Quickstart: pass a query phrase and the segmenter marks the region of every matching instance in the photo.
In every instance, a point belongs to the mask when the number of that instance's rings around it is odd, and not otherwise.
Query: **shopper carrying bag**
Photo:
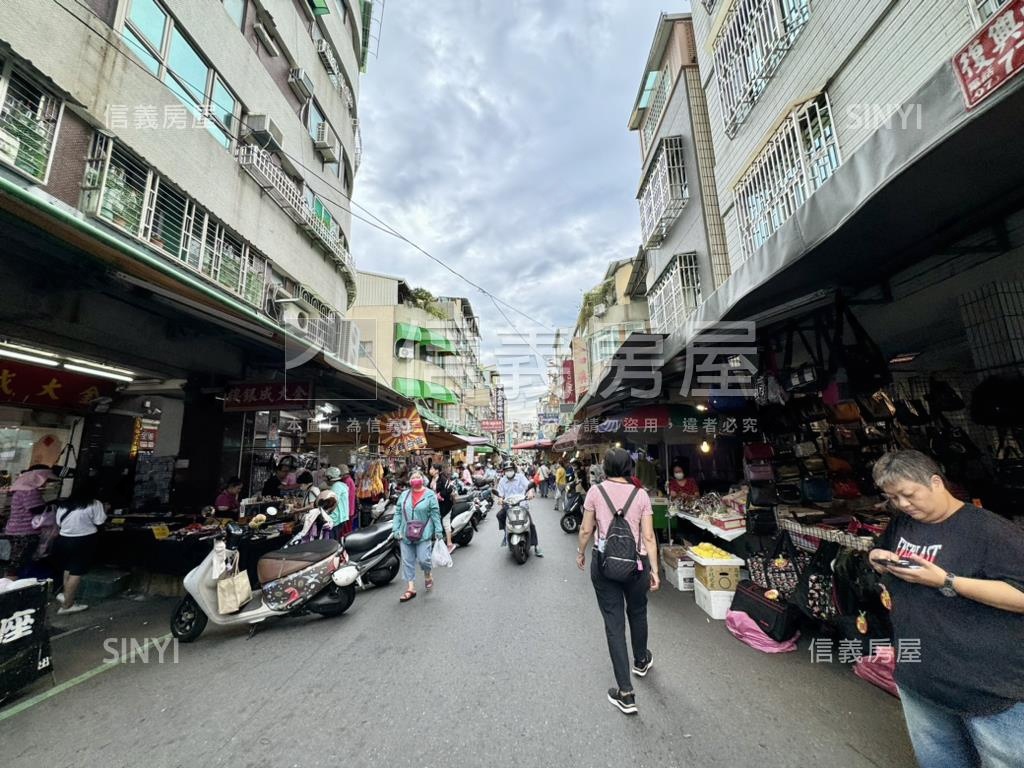
[[[646,491],[635,487],[630,481],[633,474],[633,463],[629,453],[616,447],[607,452],[604,461],[605,481],[590,488],[584,501],[584,518],[580,528],[577,565],[583,572],[586,564],[586,550],[593,538],[591,577],[605,626],[606,638],[617,684],[607,695],[609,702],[624,714],[637,714],[637,706],[630,672],[637,677],[646,677],[653,664],[653,655],[648,648],[647,604],[648,592],[658,590],[660,583],[651,501]],[[625,635],[627,615],[634,659],[631,671]]]

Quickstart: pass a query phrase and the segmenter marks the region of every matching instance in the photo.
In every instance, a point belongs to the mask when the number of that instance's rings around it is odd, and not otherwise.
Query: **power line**
[[[326,196],[318,194],[320,198],[326,202],[339,207],[354,218],[407,244],[464,282],[488,297],[496,307],[500,303],[530,321],[550,330],[555,329],[500,298],[482,286],[466,277],[443,260],[435,256],[379,217],[367,208],[354,201],[350,193],[340,190],[349,204],[367,213],[375,222],[357,214],[344,203]],[[143,64],[116,46],[111,46],[115,52],[137,67],[146,74],[164,85],[163,81]],[[104,34],[90,25],[87,20],[80,17],[58,0],[53,0],[56,5],[94,34],[105,38]],[[297,165],[323,181],[329,181],[321,172],[306,165],[302,159],[288,153],[281,149],[280,154],[284,155]],[[225,133],[241,144],[248,134],[235,133],[225,128]],[[99,18],[92,9],[80,0],[71,0],[77,5],[87,11],[91,17]],[[230,109],[211,98],[209,103],[218,107],[225,112],[234,112],[234,105]],[[506,321],[514,328],[505,313],[501,312]],[[171,74],[177,76],[175,71],[164,65]]]

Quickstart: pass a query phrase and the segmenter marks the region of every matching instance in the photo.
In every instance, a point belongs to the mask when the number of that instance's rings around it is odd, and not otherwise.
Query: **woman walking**
[[[56,597],[62,605],[57,614],[68,614],[87,610],[87,605],[75,601],[82,577],[89,571],[95,556],[98,527],[106,521],[106,512],[104,504],[96,498],[90,486],[84,485],[59,504],[56,514],[59,536],[56,547],[57,561],[63,565],[63,593]]]
[[[400,542],[404,575],[408,587],[399,600],[404,603],[414,598],[417,594],[415,581],[417,561],[424,574],[425,587],[428,591],[433,588],[431,549],[433,540],[442,537],[442,527],[439,502],[436,493],[428,488],[423,473],[416,469],[409,476],[409,488],[400,495],[393,521],[393,534]]]
[[[585,568],[586,548],[596,532],[591,567],[591,577],[605,626],[607,641],[617,685],[608,691],[608,701],[625,714],[635,714],[637,710],[625,637],[625,623],[628,616],[633,658],[632,673],[638,677],[645,677],[653,665],[653,655],[648,648],[647,604],[649,591],[656,591],[660,585],[651,501],[646,491],[629,481],[633,474],[633,462],[627,450],[617,448],[607,451],[603,466],[606,480],[590,488],[584,501],[584,517],[579,536],[577,564],[581,571]],[[636,571],[624,581],[606,576],[602,560],[613,519],[619,514],[627,523],[637,549]]]

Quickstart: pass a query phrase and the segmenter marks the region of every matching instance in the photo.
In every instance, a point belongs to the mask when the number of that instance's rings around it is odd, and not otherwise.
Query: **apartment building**
[[[193,467],[206,485],[215,484],[220,465],[222,393],[229,383],[299,375],[315,383],[322,396],[346,401],[349,415],[367,417],[405,400],[357,374],[358,339],[344,318],[356,295],[348,206],[361,154],[358,114],[359,73],[365,56],[364,9],[346,0],[11,0],[0,4],[0,250],[6,282],[0,337],[35,349],[72,354],[130,371],[133,383],[177,381],[163,413],[177,412],[179,424],[161,430],[162,449],[172,454],[217,435],[203,468]],[[195,417],[180,414],[188,389]]]
[[[637,195],[641,221],[641,246],[635,269],[643,280],[650,313],[650,328],[653,333],[669,335],[679,330],[683,320],[729,276],[729,262],[718,203],[718,192],[715,182],[715,160],[707,106],[701,80],[691,14],[683,13],[660,15],[628,125],[639,136],[641,171]]]

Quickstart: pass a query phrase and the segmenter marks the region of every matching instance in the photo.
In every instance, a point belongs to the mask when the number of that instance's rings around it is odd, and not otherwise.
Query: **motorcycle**
[[[584,496],[581,485],[577,484],[571,493],[567,494],[566,507],[560,522],[560,526],[565,533],[570,534],[577,533],[582,523],[583,517],[583,506]]]
[[[329,539],[301,542],[322,510],[315,508],[307,515],[305,528],[283,548],[263,555],[258,561],[257,570],[260,587],[238,611],[228,614],[220,613],[218,599],[218,579],[226,571],[229,558],[236,564],[241,543],[251,538],[257,529],[252,525],[243,528],[235,523],[229,524],[224,535],[216,541],[209,555],[184,577],[185,596],[179,603],[171,616],[171,632],[181,642],[195,642],[205,629],[209,620],[218,625],[249,624],[251,633],[261,623],[271,618],[313,612],[327,617],[341,615],[353,604],[356,584],[366,568],[350,562],[341,544]]]
[[[366,581],[375,586],[383,586],[391,582],[397,575],[401,566],[401,560],[399,542],[392,535],[393,506],[390,514],[382,515],[380,520],[345,537],[342,543],[351,563],[357,567],[360,572],[355,585],[361,588],[367,587]]]
[[[530,554],[530,537],[531,519],[528,501],[526,495],[517,495],[506,498],[506,534],[508,541],[508,547],[517,563],[521,565],[526,562]]]

